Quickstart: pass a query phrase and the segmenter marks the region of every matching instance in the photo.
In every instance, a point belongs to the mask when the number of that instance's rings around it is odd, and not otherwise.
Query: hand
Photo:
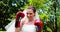
[[[38,26],[39,29],[38,32],[42,32],[42,28],[43,24],[41,20],[37,19],[34,23],[37,27]]]
[[[24,18],[24,16],[25,16],[23,12],[20,11],[16,13],[16,18],[15,27],[20,27],[20,23],[22,18]]]

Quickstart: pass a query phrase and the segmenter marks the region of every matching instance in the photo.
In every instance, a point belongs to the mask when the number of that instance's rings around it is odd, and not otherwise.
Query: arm
[[[24,17],[24,13],[19,11],[18,13],[17,11],[16,17],[15,28],[15,32],[20,32],[20,30],[21,22],[20,24],[21,20],[20,17],[23,18]],[[20,18],[20,22],[19,20]]]
[[[18,28],[15,28],[15,32],[20,32],[20,27],[16,27]]]
[[[20,32],[22,28],[24,22],[22,20],[20,23],[20,27],[15,28],[15,32]]]

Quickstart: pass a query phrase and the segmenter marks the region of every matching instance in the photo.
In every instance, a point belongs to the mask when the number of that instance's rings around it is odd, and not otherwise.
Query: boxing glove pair
[[[23,16],[25,16],[23,12],[19,11],[18,13],[17,11],[16,18],[15,27],[20,27],[20,21],[18,20],[22,20],[21,19],[25,17]],[[40,19],[36,19],[34,23],[35,27],[36,25],[38,29],[37,28],[37,32],[41,32],[42,30],[42,21]]]

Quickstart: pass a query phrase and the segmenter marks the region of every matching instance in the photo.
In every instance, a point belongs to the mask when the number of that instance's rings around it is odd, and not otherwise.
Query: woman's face
[[[26,13],[29,20],[33,19],[33,18],[35,14],[32,9],[27,9],[27,13]]]

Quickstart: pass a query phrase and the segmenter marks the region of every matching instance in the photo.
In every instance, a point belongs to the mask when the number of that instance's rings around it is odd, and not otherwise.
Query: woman
[[[24,32],[41,32],[42,30],[42,21],[39,20],[38,13],[36,12],[36,8],[32,6],[29,6],[24,12],[25,16],[22,17],[21,22],[19,22],[19,19],[21,18],[17,17],[21,15],[16,16],[16,20],[15,27],[16,28],[14,32],[21,32],[19,31]],[[14,30],[14,29],[15,28],[11,29]],[[9,28],[8,32],[10,30]],[[18,13],[19,15],[19,12]],[[23,13],[22,12],[22,14],[23,14]],[[24,18],[23,19],[23,17],[24,17]],[[17,22],[17,20],[18,20],[18,21]],[[12,26],[13,26],[13,25],[12,24]],[[11,26],[11,28],[12,28],[12,27]]]
[[[25,15],[25,19],[23,20],[22,18],[22,21],[20,23],[20,27],[17,27],[15,31],[16,32],[21,32],[19,31],[24,32],[41,32],[42,30],[42,22],[39,20],[38,15],[36,18],[36,13],[37,15],[35,7],[29,6],[31,7],[29,7],[24,11],[26,12]],[[37,25],[37,21],[39,21],[38,23]],[[18,13],[19,13],[19,12],[18,11]]]

